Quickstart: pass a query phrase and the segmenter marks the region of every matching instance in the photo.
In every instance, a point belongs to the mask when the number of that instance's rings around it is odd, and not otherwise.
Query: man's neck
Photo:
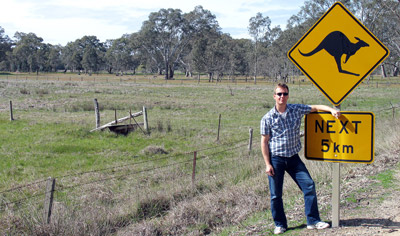
[[[284,113],[286,111],[287,105],[287,104],[282,105],[276,104],[275,109],[276,107],[276,110],[280,113]]]

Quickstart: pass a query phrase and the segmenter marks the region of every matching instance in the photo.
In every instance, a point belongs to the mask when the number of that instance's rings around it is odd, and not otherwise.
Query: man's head
[[[283,83],[278,83],[275,87],[274,92],[274,96],[276,94],[277,88],[279,88],[286,89],[288,94],[289,92],[289,88],[287,84]]]
[[[287,101],[289,97],[289,89],[287,85],[283,83],[278,83],[274,90],[274,96],[273,94],[274,100],[275,100],[277,105],[286,105]]]

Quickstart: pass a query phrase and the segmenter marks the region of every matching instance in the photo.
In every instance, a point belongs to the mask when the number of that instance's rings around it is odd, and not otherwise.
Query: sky
[[[273,26],[279,25],[283,30],[286,26],[287,20],[293,15],[299,12],[305,0],[177,0],[170,1],[162,0],[38,0],[6,0],[2,5],[2,10],[0,16],[0,25],[12,40],[16,32],[33,33],[42,38],[44,43],[55,45],[59,44],[65,46],[68,42],[72,42],[85,36],[96,36],[102,43],[107,40],[120,38],[124,34],[128,34],[140,31],[143,22],[147,20],[150,13],[169,8],[180,9],[184,14],[193,11],[195,7],[200,5],[215,15],[223,33],[228,33],[234,38],[250,38],[248,31],[249,19],[259,13],[270,18]]]

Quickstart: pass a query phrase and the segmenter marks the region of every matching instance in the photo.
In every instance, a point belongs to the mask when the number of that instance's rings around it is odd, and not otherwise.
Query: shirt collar
[[[286,115],[289,111],[290,109],[291,111],[291,108],[289,104],[287,104],[286,109],[284,113],[279,113],[276,108],[276,106],[274,106],[273,111],[273,115],[276,116]]]

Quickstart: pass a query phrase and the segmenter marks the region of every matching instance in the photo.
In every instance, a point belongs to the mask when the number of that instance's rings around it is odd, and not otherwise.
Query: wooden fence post
[[[51,215],[52,211],[53,199],[55,187],[55,178],[53,178],[49,177],[47,181],[46,188],[44,204],[44,221],[48,224],[50,223]]]
[[[10,101],[9,105],[10,103],[10,121],[13,121],[14,120],[13,115],[12,101]]]
[[[147,108],[144,106],[143,107],[143,116],[144,124],[144,128],[147,134],[149,133],[148,122],[147,112]]]
[[[221,114],[219,114],[219,118],[218,129],[217,137],[217,141],[219,141],[220,130],[221,120]]]
[[[94,102],[95,110],[96,124],[96,128],[100,127],[100,118],[99,107],[97,99],[95,97]]]
[[[196,186],[195,185],[195,179],[196,167],[197,151],[194,151],[193,161],[192,176],[192,187]]]
[[[390,104],[392,108],[392,119],[394,119],[395,115],[395,108],[391,102],[390,103]]]
[[[249,130],[249,144],[248,147],[250,153],[252,149],[252,144],[253,134],[253,130],[251,127]]]

